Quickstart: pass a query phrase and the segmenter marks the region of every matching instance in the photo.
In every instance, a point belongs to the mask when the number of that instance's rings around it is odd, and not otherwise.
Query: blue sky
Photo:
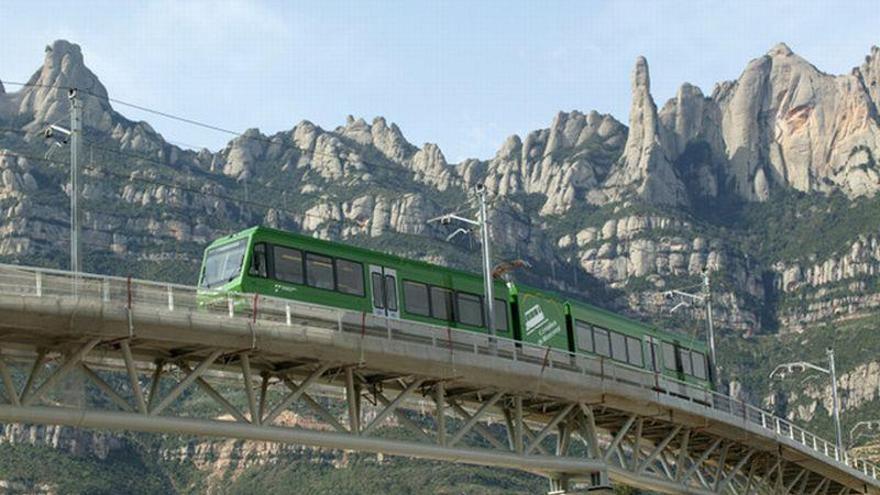
[[[221,0],[118,2],[63,2],[16,2],[0,0],[0,80],[26,80],[42,61],[44,45],[61,37],[82,45],[87,64],[98,74],[111,96],[232,129],[260,128],[264,132],[284,131],[305,118],[329,130],[345,122],[345,116],[383,116],[398,124],[412,143],[437,142],[451,163],[469,157],[490,158],[507,136],[547,126],[558,110],[599,110],[627,122],[630,97],[630,71],[638,54],[648,57],[655,100],[662,105],[685,80],[710,93],[715,82],[736,78],[748,62],[782,40],[826,73],[843,73],[860,64],[872,44],[880,44],[880,15],[877,0],[858,2],[769,1],[753,2],[504,1],[382,2],[360,1],[270,2]],[[229,137],[123,108],[117,108],[130,118],[147,120],[170,141],[215,149],[223,146]]]

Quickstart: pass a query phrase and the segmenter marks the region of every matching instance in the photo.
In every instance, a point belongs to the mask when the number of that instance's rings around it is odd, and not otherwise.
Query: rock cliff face
[[[749,200],[766,200],[768,196],[764,183],[804,191],[823,191],[840,190],[852,197],[875,193],[879,184],[873,156],[878,144],[878,125],[876,109],[870,93],[856,71],[849,75],[833,76],[823,73],[793,52],[785,44],[779,44],[764,56],[751,62],[737,82],[718,86],[713,96],[723,111],[721,124],[731,177],[737,194]]]
[[[623,154],[605,183],[604,198],[596,194],[596,202],[623,200],[632,193],[650,204],[684,205],[687,201],[685,190],[661,142],[661,123],[654,100],[650,93],[650,79],[647,62],[643,57],[638,57],[632,76],[632,101],[629,133]]]
[[[546,128],[506,139],[494,157],[449,164],[437,144],[412,145],[396,125],[378,117],[370,121],[353,117],[332,130],[304,120],[286,131],[268,135],[251,128],[217,151],[183,149],[168,143],[145,122],[131,122],[111,106],[107,90],[87,67],[79,46],[60,40],[52,44],[27,87],[9,92],[0,85],[0,258],[10,262],[64,266],[68,195],[66,151],[42,139],[46,124],[67,118],[69,86],[79,88],[91,160],[84,171],[84,235],[88,270],[135,271],[192,283],[206,242],[249,225],[262,224],[350,242],[469,269],[478,267],[475,238],[446,241],[447,229],[425,222],[439,213],[468,206],[475,185],[483,182],[492,193],[492,234],[498,260],[527,259],[534,268],[513,274],[517,279],[567,292],[642,318],[669,316],[663,291],[693,284],[704,269],[715,279],[716,316],[723,335],[807,332],[815,325],[871,315],[880,304],[880,234],[870,218],[880,212],[878,156],[880,152],[880,51],[876,47],[849,75],[825,75],[782,43],[749,63],[737,80],[718,83],[710,95],[687,83],[659,109],[651,94],[648,61],[639,57],[632,73],[632,105],[628,125],[594,111],[559,112]]]

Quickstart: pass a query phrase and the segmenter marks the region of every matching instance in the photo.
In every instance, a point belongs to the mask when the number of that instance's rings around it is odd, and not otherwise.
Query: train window
[[[385,309],[384,291],[382,286],[383,280],[381,273],[377,272],[371,273],[372,287],[372,291],[373,307],[380,309]]]
[[[636,366],[643,367],[644,365],[642,342],[639,339],[627,336],[626,341],[628,357],[628,362]]]
[[[301,251],[280,246],[273,246],[274,277],[279,280],[286,282],[301,284],[303,283],[303,261]]]
[[[692,351],[691,355],[693,367],[693,375],[697,378],[705,380],[707,377],[707,371],[706,362],[704,354],[698,352]]]
[[[603,356],[610,357],[611,355],[611,345],[608,331],[598,327],[593,327],[593,334],[596,354]]]
[[[363,268],[361,264],[356,262],[340,259],[336,259],[337,290],[343,293],[353,295],[364,296],[364,283]]]
[[[689,350],[682,348],[678,348],[682,369],[681,367],[682,372],[688,375],[693,375],[693,371],[692,362]]]
[[[575,326],[577,341],[577,345],[578,349],[583,351],[594,352],[593,335],[591,326],[587,323],[580,320],[575,320]]]
[[[254,245],[251,264],[249,271],[249,275],[257,277],[265,278],[268,276],[267,271],[266,243],[258,243]]]
[[[394,276],[390,275],[385,275],[384,279],[385,281],[385,290],[387,309],[392,312],[398,311],[398,301],[397,296],[396,281]]]
[[[333,262],[332,258],[311,253],[306,253],[306,277],[308,285],[317,288],[334,290],[334,277]]]
[[[494,315],[493,323],[497,332],[504,332],[508,331],[508,324],[507,303],[503,300],[499,299],[495,299],[495,303],[493,307]]]
[[[619,361],[626,362],[627,360],[627,354],[626,339],[625,335],[612,331],[610,333],[612,354],[612,358]]]
[[[665,342],[662,343],[663,357],[664,365],[666,369],[676,371],[678,370],[675,348],[672,344]]]
[[[482,302],[480,296],[461,292],[456,292],[456,298],[458,311],[457,314],[459,323],[479,327],[483,326],[483,315]]]
[[[451,320],[453,311],[452,291],[440,287],[430,286],[431,310],[431,315],[435,318],[443,320]]]
[[[202,287],[210,287],[227,283],[237,277],[242,271],[246,245],[247,240],[243,239],[234,243],[220,246],[210,249],[206,255],[204,273],[202,277]]]
[[[403,291],[405,308],[407,312],[417,315],[426,316],[430,316],[430,311],[428,289],[427,285],[420,283],[404,280],[403,283]]]

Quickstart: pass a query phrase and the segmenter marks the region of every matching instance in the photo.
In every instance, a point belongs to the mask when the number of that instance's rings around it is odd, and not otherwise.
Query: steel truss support
[[[670,493],[749,495],[753,493],[791,493],[815,495],[846,493],[842,485],[778,455],[657,416],[640,415],[599,404],[558,401],[546,397],[452,384],[449,379],[405,376],[371,370],[365,363],[351,364],[312,361],[275,363],[252,349],[247,351],[206,348],[182,350],[159,355],[147,353],[136,338],[105,342],[94,339],[36,352],[30,371],[8,352],[0,353],[0,377],[8,404],[0,406],[0,421],[59,424],[102,429],[118,429],[286,442],[325,448],[366,451],[519,469],[543,474],[551,480],[551,492],[568,493],[578,482],[602,488],[610,478],[645,489]],[[119,410],[76,409],[52,406],[58,383],[73,373],[80,373]],[[181,417],[177,404],[194,392],[211,399],[217,412],[205,418]],[[288,411],[313,415],[322,425],[318,430],[284,427],[282,417]],[[385,438],[386,427],[406,429],[415,440],[403,442]],[[22,390],[17,390],[13,371],[27,378]],[[342,408],[326,406],[326,400],[334,400]],[[110,373],[118,373],[120,380],[107,379]]]

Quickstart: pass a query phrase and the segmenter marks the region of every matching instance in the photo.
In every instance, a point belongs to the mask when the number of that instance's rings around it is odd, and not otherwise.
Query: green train
[[[404,319],[474,332],[487,333],[483,303],[483,280],[479,275],[343,244],[258,226],[216,240],[205,250],[198,287],[213,293],[254,293],[346,309],[396,319]],[[626,365],[653,371],[674,379],[711,388],[711,370],[706,345],[695,340],[629,319],[585,303],[519,284],[495,280],[494,326],[498,336],[544,347],[600,356]]]

